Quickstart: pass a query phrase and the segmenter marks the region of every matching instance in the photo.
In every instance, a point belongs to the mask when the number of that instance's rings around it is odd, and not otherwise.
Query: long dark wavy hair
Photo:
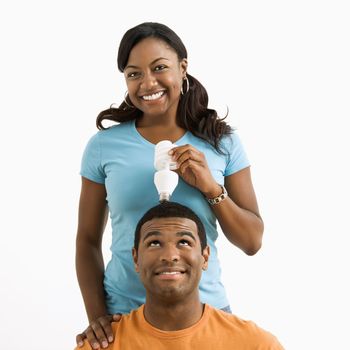
[[[206,90],[200,82],[194,77],[187,73],[189,87],[187,87],[185,82],[183,87],[184,93],[180,97],[177,113],[177,124],[194,135],[206,141],[210,144],[220,153],[224,153],[220,146],[220,141],[223,136],[232,133],[232,129],[224,120],[227,116],[220,118],[215,110],[208,108],[208,95]],[[125,33],[120,43],[118,53],[118,69],[123,72],[127,64],[130,52],[134,46],[145,38],[154,37],[162,40],[170,46],[177,54],[179,61],[187,57],[187,51],[182,41],[175,32],[163,24],[151,22],[145,22],[130,29]],[[130,99],[126,96],[127,101],[123,101],[118,108],[112,107],[99,113],[96,123],[98,129],[106,129],[102,124],[103,120],[109,120],[121,123],[137,119],[142,116],[142,111],[132,106]]]

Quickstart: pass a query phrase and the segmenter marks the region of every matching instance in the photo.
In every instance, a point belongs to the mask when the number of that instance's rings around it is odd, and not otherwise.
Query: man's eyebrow
[[[151,62],[151,66],[152,65],[158,61],[161,60],[168,60],[169,62],[169,59],[162,57],[160,57],[156,59]],[[129,65],[125,67],[124,70],[130,68],[138,69],[140,67],[133,65]]]
[[[196,240],[196,239],[194,235],[192,235],[194,234],[188,231],[179,231],[181,232],[177,232],[176,235],[176,236],[181,237],[186,236],[190,236],[195,242]]]
[[[157,231],[151,231],[147,233],[143,239],[144,242],[148,237],[153,236],[160,236],[161,234],[161,232]]]
[[[196,241],[196,237],[194,236],[192,232],[188,231],[180,231],[176,233],[176,236],[180,237],[187,236],[191,237],[194,241]],[[144,236],[143,241],[144,241],[148,238],[152,236],[160,236],[163,234],[159,231],[150,231]]]

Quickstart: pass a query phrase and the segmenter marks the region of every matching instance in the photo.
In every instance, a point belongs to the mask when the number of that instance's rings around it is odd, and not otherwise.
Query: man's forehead
[[[197,226],[195,222],[188,218],[171,217],[167,218],[154,218],[144,223],[141,228],[141,234],[145,234],[150,231],[157,231],[161,232],[165,231],[170,232],[185,231],[189,231],[194,233],[198,233]]]

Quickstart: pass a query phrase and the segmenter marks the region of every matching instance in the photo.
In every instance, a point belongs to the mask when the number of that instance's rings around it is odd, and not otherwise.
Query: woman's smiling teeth
[[[150,95],[146,95],[142,96],[142,99],[150,101],[151,100],[155,100],[163,96],[164,95],[164,91],[160,91],[158,92]]]

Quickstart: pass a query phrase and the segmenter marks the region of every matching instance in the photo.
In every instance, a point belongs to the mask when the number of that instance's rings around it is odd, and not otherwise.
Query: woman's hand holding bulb
[[[204,154],[191,145],[187,144],[188,145],[179,146],[174,148],[169,151],[169,155],[171,155],[173,160],[177,162],[178,169],[175,170],[184,181],[190,185],[196,188],[203,193],[206,198],[214,198],[222,193],[222,189],[214,179],[209,168]]]

